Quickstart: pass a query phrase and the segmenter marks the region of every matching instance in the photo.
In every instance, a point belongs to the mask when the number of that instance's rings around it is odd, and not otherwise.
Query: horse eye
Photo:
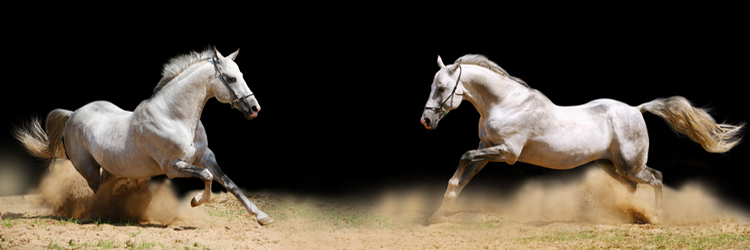
[[[234,77],[230,77],[226,75],[221,76],[225,79],[224,80],[228,82],[229,83],[231,83],[236,82],[236,78]]]

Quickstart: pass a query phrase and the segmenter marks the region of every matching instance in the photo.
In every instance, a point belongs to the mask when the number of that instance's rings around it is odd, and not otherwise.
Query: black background
[[[75,109],[94,100],[107,100],[129,111],[149,96],[161,76],[162,65],[172,57],[213,45],[226,55],[241,47],[237,62],[262,108],[257,119],[247,122],[239,112],[215,100],[208,101],[201,119],[207,130],[210,145],[224,171],[244,190],[283,190],[303,194],[335,194],[373,190],[390,186],[425,183],[440,196],[461,155],[478,145],[477,128],[478,114],[468,101],[449,114],[435,131],[427,131],[419,122],[437,66],[436,58],[439,54],[447,64],[467,53],[483,54],[549,97],[556,105],[578,105],[597,98],[613,98],[634,106],[657,98],[678,95],[686,96],[697,106],[711,106],[716,119],[736,124],[750,119],[747,108],[747,27],[731,6],[704,6],[622,9],[618,6],[597,6],[575,12],[548,10],[556,14],[537,13],[537,8],[524,14],[499,12],[479,20],[465,13],[466,5],[455,14],[389,13],[360,8],[347,14],[270,11],[259,17],[262,8],[227,20],[226,14],[166,15],[164,19],[144,20],[137,14],[111,17],[108,12],[73,15],[50,14],[34,19],[8,19],[3,42],[7,51],[3,72],[1,154],[20,159],[21,167],[33,174],[29,181],[36,182],[43,169],[12,140],[10,129],[35,115],[43,118],[53,108]],[[726,154],[708,154],[694,142],[674,135],[661,118],[645,113],[651,141],[648,165],[663,172],[667,186],[677,187],[689,179],[712,183],[718,193],[746,206],[750,203],[747,192],[748,147],[746,142]],[[577,170],[560,171],[522,164],[491,163],[473,182],[502,185],[537,176],[566,175]],[[173,181],[182,189],[199,189],[203,185],[197,178]]]

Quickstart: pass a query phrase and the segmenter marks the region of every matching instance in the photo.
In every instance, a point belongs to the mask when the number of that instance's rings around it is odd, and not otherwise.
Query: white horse
[[[141,102],[133,112],[123,110],[108,101],[98,101],[90,103],[73,112],[61,109],[52,110],[48,115],[44,132],[38,119],[34,119],[27,127],[16,129],[16,137],[33,156],[50,161],[56,157],[69,159],[78,171],[87,181],[91,189],[96,192],[103,182],[117,178],[145,179],[164,174],[170,178],[181,177],[196,177],[204,181],[205,188],[202,194],[197,194],[190,203],[197,207],[210,199],[212,179],[217,181],[231,192],[257,220],[259,224],[269,224],[273,219],[260,210],[244,196],[240,189],[222,172],[216,161],[214,154],[207,146],[206,132],[200,120],[203,109],[208,100],[215,97],[218,101],[229,104],[243,113],[247,119],[254,119],[261,109],[234,60],[238,54],[239,49],[225,58],[215,48],[200,53],[194,52],[174,58],[164,67],[163,76],[150,98]]]
[[[642,113],[647,111],[665,119],[674,131],[685,135],[702,145],[707,152],[724,153],[741,141],[741,125],[717,124],[705,110],[693,107],[688,100],[679,96],[654,100],[634,107],[618,101],[609,99],[598,99],[582,105],[566,107],[557,106],[539,91],[531,88],[523,81],[510,75],[495,63],[480,55],[465,55],[446,67],[438,55],[439,71],[435,74],[430,95],[420,122],[428,129],[435,129],[440,120],[464,100],[471,102],[480,114],[478,149],[467,151],[461,158],[457,170],[450,180],[441,206],[433,215],[430,221],[440,221],[464,187],[489,161],[513,164],[518,161],[554,169],[570,169],[594,161],[608,174],[625,185],[632,194],[640,183],[651,185],[655,193],[655,207],[661,212],[662,176],[661,172],[646,166],[649,141],[646,125]]]

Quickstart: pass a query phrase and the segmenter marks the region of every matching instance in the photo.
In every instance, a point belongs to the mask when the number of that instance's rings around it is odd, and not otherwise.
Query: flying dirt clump
[[[52,215],[78,219],[84,221],[96,220],[127,221],[138,223],[146,222],[151,223],[170,224],[184,219],[188,202],[180,202],[175,195],[168,180],[162,183],[149,183],[149,179],[129,179],[121,178],[103,183],[96,194],[91,190],[85,180],[75,169],[68,160],[55,160],[51,165],[40,183],[38,191],[41,197],[39,205],[46,206],[52,209]]]

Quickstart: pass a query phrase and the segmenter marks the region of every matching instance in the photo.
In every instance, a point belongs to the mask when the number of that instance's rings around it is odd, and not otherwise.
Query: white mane
[[[530,88],[530,86],[522,80],[520,78],[509,75],[505,70],[495,63],[486,57],[482,55],[474,54],[467,54],[457,59],[454,63],[458,63],[460,59],[462,64],[470,64],[480,66],[488,69],[498,74],[502,75],[511,79],[525,86]]]
[[[195,63],[210,59],[213,55],[213,51],[211,49],[207,49],[201,52],[197,52],[193,51],[187,54],[177,56],[169,60],[169,62],[164,65],[162,74],[162,78],[154,89],[154,93],[158,92],[162,88],[186,69]]]

